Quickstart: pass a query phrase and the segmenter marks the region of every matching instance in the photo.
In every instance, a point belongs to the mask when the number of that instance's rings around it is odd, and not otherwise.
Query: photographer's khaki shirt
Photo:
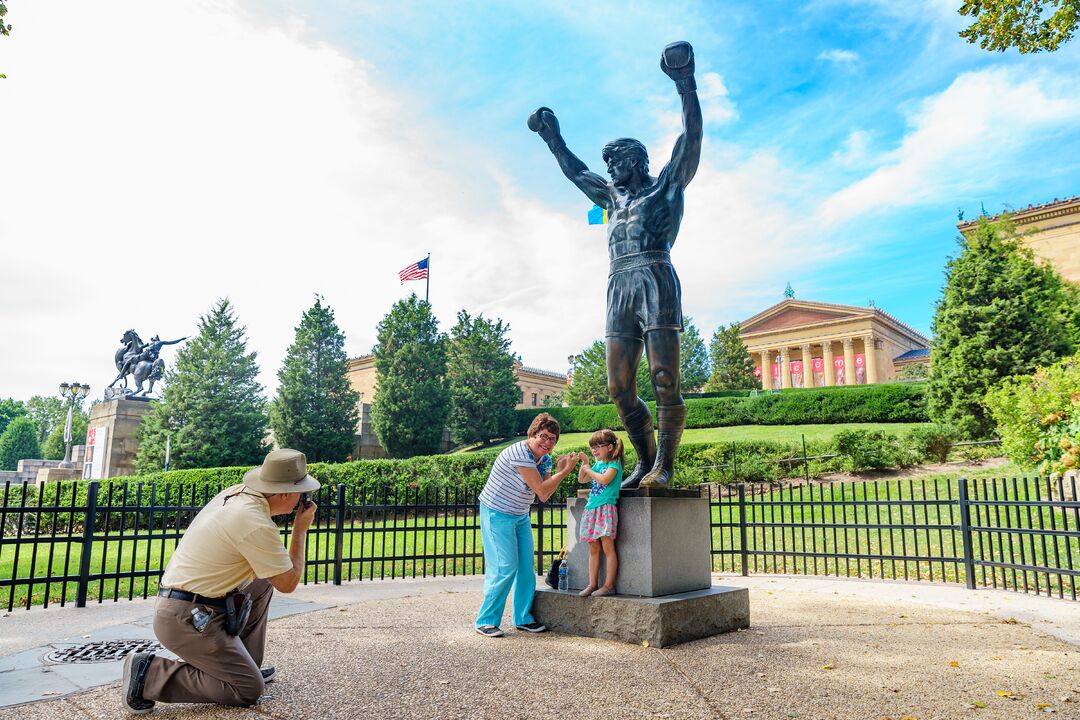
[[[213,498],[196,516],[186,531],[167,565],[160,582],[161,586],[213,597],[221,597],[253,577],[268,578],[292,569],[292,561],[282,542],[279,529],[270,517],[267,499],[240,484],[226,489]]]

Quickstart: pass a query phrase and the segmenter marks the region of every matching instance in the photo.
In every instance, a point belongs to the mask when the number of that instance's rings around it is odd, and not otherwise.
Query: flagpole
[[[425,302],[429,302],[429,289],[431,268],[430,267],[430,253],[428,253],[427,258],[427,273],[425,277]]]

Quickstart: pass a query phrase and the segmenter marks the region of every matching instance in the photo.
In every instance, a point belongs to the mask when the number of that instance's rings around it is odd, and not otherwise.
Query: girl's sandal
[[[593,592],[592,594],[594,597],[598,597],[615,594],[614,589],[609,588],[605,587],[601,587]]]
[[[585,588],[579,592],[579,596],[583,597],[587,597],[597,591],[595,586],[590,585]]]

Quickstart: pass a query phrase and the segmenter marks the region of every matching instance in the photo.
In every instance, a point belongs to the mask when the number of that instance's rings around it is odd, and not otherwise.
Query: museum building
[[[895,381],[905,365],[930,363],[928,338],[878,308],[841,305],[789,298],[740,323],[741,336],[755,362],[755,377],[767,379],[762,386],[771,389],[883,383]]]
[[[1050,202],[1038,205],[1031,205],[1010,214],[1018,232],[1028,234],[1023,237],[1023,241],[1039,260],[1051,264],[1062,277],[1073,283],[1080,284],[1080,195],[1061,200],[1057,199]],[[976,228],[977,221],[959,222],[957,228],[965,235]],[[1001,216],[997,215],[987,219],[997,221]]]

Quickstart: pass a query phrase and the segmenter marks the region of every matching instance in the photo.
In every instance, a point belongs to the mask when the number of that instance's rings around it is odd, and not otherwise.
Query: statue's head
[[[160,340],[159,336],[158,335],[154,335],[151,339],[151,342],[156,342]]]
[[[602,151],[602,157],[607,165],[609,174],[616,185],[625,183],[638,172],[643,176],[648,176],[648,157],[646,147],[639,141],[632,138],[619,138],[606,144]]]

